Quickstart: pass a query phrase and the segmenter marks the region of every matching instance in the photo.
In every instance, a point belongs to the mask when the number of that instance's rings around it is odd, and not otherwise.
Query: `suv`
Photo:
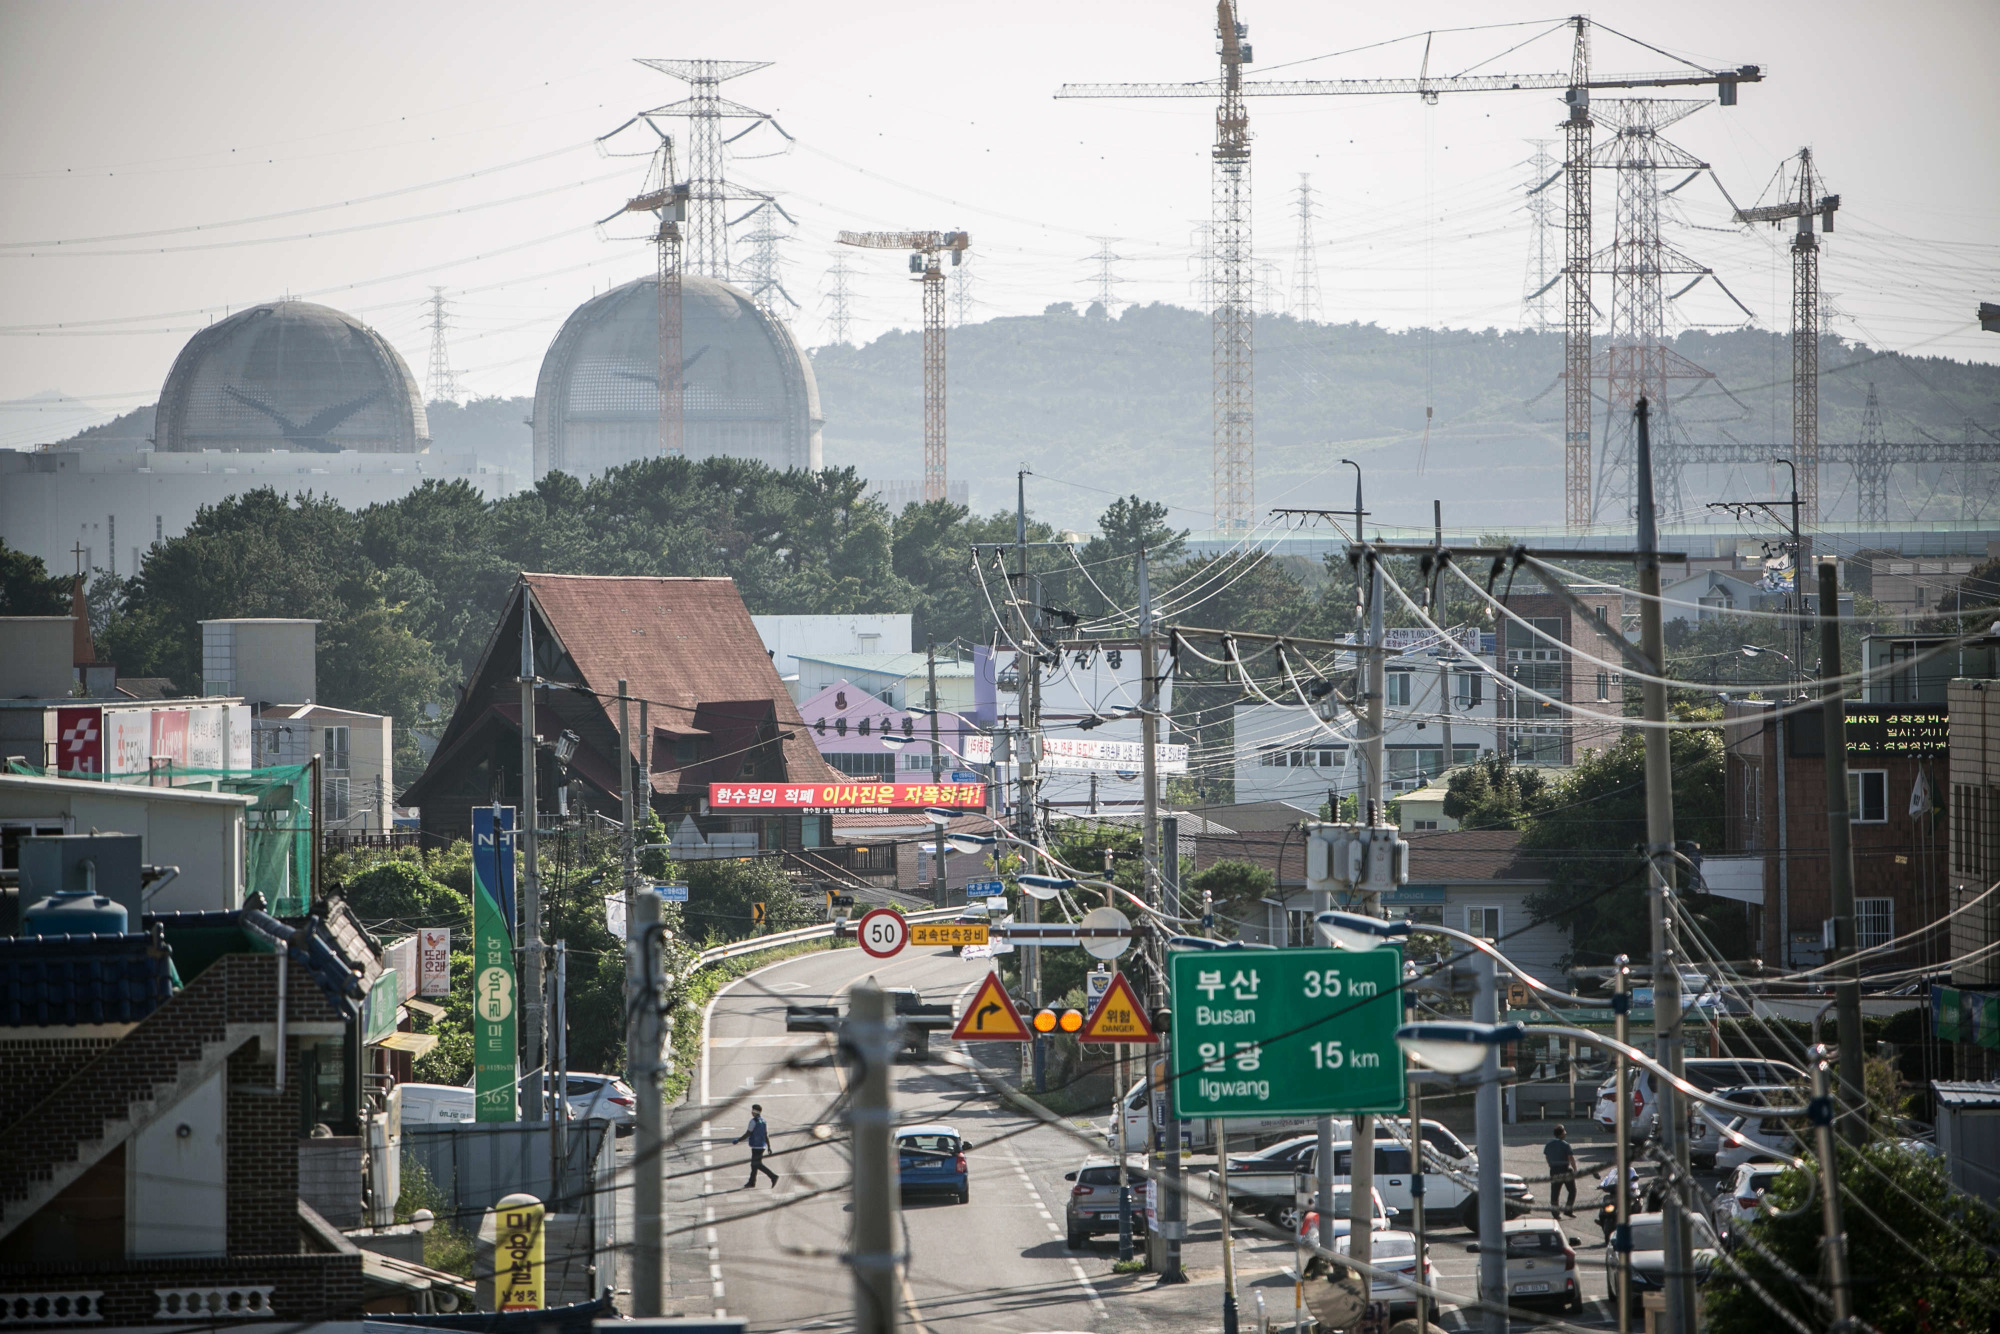
[[[1065,1180],[1074,1183],[1066,1205],[1065,1214],[1068,1247],[1073,1250],[1084,1249],[1091,1237],[1100,1233],[1117,1234],[1119,1227],[1119,1194],[1117,1162],[1115,1158],[1087,1158],[1077,1170],[1065,1174]],[[1137,1172],[1144,1164],[1143,1156],[1128,1156],[1128,1181],[1133,1191],[1131,1211],[1132,1225],[1135,1235],[1145,1231],[1145,1216],[1142,1190],[1144,1182]]]
[[[1717,1192],[1715,1200],[1715,1209],[1725,1244],[1733,1242],[1738,1229],[1755,1219],[1760,1211],[1761,1197],[1771,1188],[1786,1169],[1785,1165],[1769,1162],[1746,1162],[1738,1167]]]
[[[1758,1058],[1689,1058],[1684,1065],[1684,1078],[1707,1093],[1728,1087],[1785,1085],[1809,1080],[1805,1072],[1784,1062]],[[1632,1066],[1627,1072],[1629,1096],[1633,1099],[1630,1132],[1635,1142],[1649,1138],[1657,1132],[1655,1111],[1657,1098],[1651,1072]],[[1599,1086],[1594,1118],[1607,1129],[1616,1128],[1615,1075]]]
[[[1478,1230],[1477,1158],[1460,1143],[1461,1157],[1454,1161],[1441,1152],[1427,1123],[1425,1189],[1427,1224],[1452,1218],[1469,1230]],[[1386,1136],[1375,1145],[1374,1187],[1388,1208],[1406,1222],[1415,1218],[1411,1149]],[[1524,1178],[1515,1173],[1502,1173],[1506,1217],[1515,1218],[1531,1212],[1534,1200]],[[1317,1143],[1308,1137],[1277,1171],[1304,1175],[1309,1189],[1317,1172]],[[1280,1227],[1291,1227],[1300,1213],[1288,1190],[1270,1192],[1274,1197],[1269,1216]],[[1352,1142],[1340,1139],[1334,1143],[1334,1182],[1341,1187],[1352,1181]],[[1231,1175],[1241,1170],[1256,1172],[1257,1166],[1231,1158]]]

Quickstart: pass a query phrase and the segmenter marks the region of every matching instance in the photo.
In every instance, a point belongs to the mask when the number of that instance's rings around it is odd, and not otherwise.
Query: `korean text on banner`
[[[512,816],[511,808],[472,807],[474,900],[474,1039],[475,1119],[480,1122],[513,1122],[517,1120],[516,1004],[517,992],[512,933],[500,899],[503,815]],[[506,860],[511,863],[511,838],[506,838]]]
[[[746,810],[822,812],[883,812],[893,810],[919,810],[936,807],[982,811],[987,801],[984,783],[958,784],[882,782],[842,782],[806,784],[711,784],[708,801],[712,810]]]
[[[418,930],[419,962],[419,980],[418,995],[425,997],[448,997],[451,991],[450,966],[450,927],[425,927]]]

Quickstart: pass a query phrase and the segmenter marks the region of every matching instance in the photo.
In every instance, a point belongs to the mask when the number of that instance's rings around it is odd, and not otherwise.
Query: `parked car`
[[[1351,1191],[1346,1186],[1335,1187],[1333,1195],[1333,1234],[1336,1241],[1348,1235],[1351,1227],[1350,1207]],[[1391,1228],[1392,1215],[1378,1191],[1372,1193],[1371,1225],[1376,1236]],[[1301,1241],[1312,1242],[1317,1241],[1319,1216],[1316,1207],[1299,1215],[1296,1231]]]
[[[1730,1119],[1728,1114],[1696,1104],[1690,1117],[1689,1152],[1691,1165],[1700,1171],[1718,1167],[1717,1154],[1724,1131]],[[1750,1106],[1788,1105],[1804,1100],[1799,1090],[1787,1085],[1754,1085],[1719,1089],[1716,1095],[1733,1102]]]
[[[1786,1085],[1795,1081],[1803,1085],[1809,1078],[1803,1070],[1780,1061],[1757,1058],[1693,1058],[1685,1061],[1684,1078],[1708,1093],[1727,1087]],[[1627,1070],[1628,1094],[1632,1101],[1630,1132],[1635,1143],[1654,1136],[1657,1100],[1651,1072],[1633,1066]],[[1598,1086],[1595,1119],[1608,1130],[1616,1127],[1615,1075]]]
[[[603,1120],[611,1123],[618,1137],[630,1136],[636,1128],[636,1097],[630,1086],[617,1076],[584,1072],[569,1072],[564,1085],[571,1121]],[[553,1081],[545,1074],[542,1079],[543,1099],[553,1098]],[[469,1095],[474,1083],[469,1080],[461,1091]]]
[[[1317,1143],[1315,1137],[1303,1136],[1281,1143],[1259,1155],[1231,1156],[1231,1197],[1260,1197],[1268,1201],[1267,1216],[1280,1227],[1293,1226],[1298,1212],[1298,1179],[1303,1174],[1309,1187],[1317,1172]],[[1477,1226],[1477,1159],[1455,1136],[1451,1138],[1463,1157],[1452,1162],[1432,1142],[1427,1124],[1425,1187],[1427,1222],[1442,1224],[1451,1219],[1474,1231]],[[1390,1208],[1407,1220],[1414,1210],[1412,1160],[1409,1148],[1385,1133],[1374,1148],[1375,1188]],[[1502,1173],[1507,1217],[1520,1217],[1533,1210],[1533,1196],[1523,1177],[1513,1173]],[[1350,1142],[1342,1138],[1334,1143],[1334,1182],[1343,1183],[1351,1179],[1352,1151]]]
[[[896,1135],[900,1190],[904,1199],[923,1194],[945,1194],[961,1204],[969,1202],[969,1174],[965,1152],[971,1147],[950,1124],[932,1123],[899,1130]]]
[[[1756,1217],[1760,1209],[1760,1198],[1786,1169],[1782,1164],[1767,1162],[1748,1162],[1738,1166],[1718,1191],[1715,1202],[1722,1240],[1726,1243],[1732,1241],[1736,1230]]]
[[[398,1086],[401,1124],[404,1128],[473,1123],[476,1118],[474,1094],[471,1088],[420,1083],[406,1083]]]
[[[1628,1221],[1632,1239],[1630,1307],[1635,1316],[1641,1311],[1644,1292],[1662,1290],[1664,1267],[1664,1230],[1662,1213],[1650,1212],[1631,1215]],[[1694,1235],[1693,1265],[1697,1284],[1706,1282],[1714,1266],[1719,1244],[1706,1218],[1697,1213],[1689,1213],[1689,1219]],[[1604,1260],[1607,1290],[1615,1295],[1618,1252],[1607,1247]]]
[[[1129,1087],[1118,1108],[1106,1117],[1104,1130],[1107,1152],[1117,1153],[1117,1117],[1121,1111],[1125,1118],[1128,1153],[1155,1144],[1156,1129],[1153,1123],[1153,1088],[1143,1079]],[[1316,1132],[1317,1120],[1311,1117],[1242,1117],[1229,1120],[1226,1133],[1231,1144],[1267,1144]],[[1174,1122],[1158,1129],[1162,1135],[1170,1128],[1181,1136],[1184,1153],[1214,1153],[1213,1120],[1199,1118]],[[1351,1120],[1338,1116],[1334,1120],[1336,1138],[1346,1139],[1351,1132]]]
[[[1518,1307],[1555,1306],[1566,1311],[1579,1311],[1583,1302],[1576,1266],[1576,1247],[1581,1239],[1564,1233],[1553,1220],[1525,1218],[1505,1223],[1503,1231],[1505,1254],[1505,1292],[1498,1299]],[[1467,1252],[1477,1254],[1481,1246],[1477,1242],[1466,1247]]]
[[[1371,1264],[1389,1273],[1372,1275],[1369,1300],[1386,1304],[1392,1313],[1402,1308],[1414,1308],[1417,1296],[1404,1284],[1396,1281],[1396,1276],[1417,1283],[1417,1248],[1415,1234],[1397,1228],[1373,1231],[1371,1242]],[[1427,1256],[1422,1283],[1435,1286],[1435,1268]],[[1352,1234],[1343,1234],[1336,1239],[1335,1250],[1343,1254],[1348,1252]]]
[[[1800,1118],[1786,1118],[1766,1114],[1757,1116],[1738,1116],[1730,1118],[1719,1132],[1715,1160],[1716,1168],[1731,1174],[1745,1163],[1774,1160],[1799,1154],[1807,1124]]]
[[[1113,1158],[1090,1157],[1076,1170],[1064,1175],[1073,1184],[1065,1209],[1067,1243],[1070,1249],[1082,1249],[1092,1236],[1102,1233],[1116,1234],[1119,1227],[1119,1194],[1117,1161]],[[1145,1231],[1143,1179],[1127,1172],[1133,1192],[1132,1223],[1135,1235]],[[1143,1167],[1144,1156],[1134,1155],[1127,1159],[1129,1168]]]

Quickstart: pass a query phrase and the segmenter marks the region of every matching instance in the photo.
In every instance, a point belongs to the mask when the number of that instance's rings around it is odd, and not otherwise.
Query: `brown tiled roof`
[[[697,707],[724,701],[770,700],[778,729],[792,735],[781,743],[789,780],[833,781],[839,777],[820,757],[757,632],[732,578],[611,577],[524,573],[542,614],[586,682],[596,691],[615,691],[617,680],[626,679],[630,694],[652,701],[652,718],[664,727],[693,721]],[[604,702],[607,718],[616,725],[616,702]]]

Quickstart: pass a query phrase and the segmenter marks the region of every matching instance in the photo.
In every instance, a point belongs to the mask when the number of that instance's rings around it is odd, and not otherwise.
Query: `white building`
[[[319,817],[324,830],[383,834],[393,829],[393,718],[332,707],[316,702],[316,620],[236,617],[202,622],[204,692],[227,692],[251,702],[255,735],[254,762],[258,768],[320,761]]]
[[[78,449],[34,451],[0,450],[0,539],[60,572],[74,569],[74,546],[81,544],[85,566],[128,577],[139,571],[152,544],[183,534],[201,507],[261,487],[326,495],[350,510],[397,499],[427,481],[466,480],[490,500],[506,496],[525,484],[520,475],[485,466],[472,454],[253,451],[180,453],[100,444]]]
[[[1417,789],[1453,764],[1469,763],[1496,749],[1497,683],[1471,661],[1471,654],[1459,644],[1447,649],[1415,639],[1386,664],[1385,745],[1386,787],[1393,794]],[[1283,801],[1316,809],[1335,791],[1343,796],[1356,792],[1364,780],[1350,740],[1362,730],[1356,717],[1343,709],[1323,723],[1308,707],[1287,708],[1281,704],[1239,704],[1234,711],[1234,778],[1237,803]],[[1490,650],[1478,655],[1489,667],[1495,662]]]
[[[142,862],[179,868],[178,876],[160,888],[145,905],[148,911],[231,911],[242,905],[246,870],[246,813],[253,796],[93,780],[0,774],[0,870],[18,870],[18,842],[21,837],[99,832],[139,836]]]
[[[797,680],[801,655],[836,656],[910,653],[914,648],[912,615],[897,614],[805,615],[752,615],[752,621],[782,680],[788,685],[797,703],[818,691],[802,689]]]

